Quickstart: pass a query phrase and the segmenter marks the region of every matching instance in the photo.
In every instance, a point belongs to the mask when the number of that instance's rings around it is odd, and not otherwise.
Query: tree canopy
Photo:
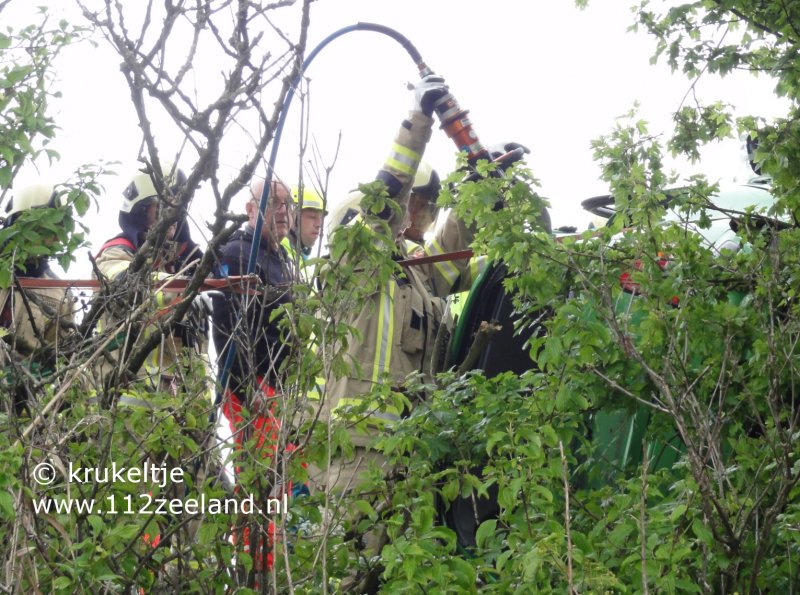
[[[230,201],[251,181],[272,147],[285,100],[302,69],[312,2],[148,2],[142,14],[110,1],[81,3],[81,22],[51,24],[44,9],[28,28],[0,32],[0,198],[6,200],[22,166],[40,158],[59,159],[47,146],[59,129],[48,107],[54,94],[52,62],[62,48],[92,32],[105,38],[99,49],[117,53],[142,133],[141,160],[145,170],[180,159],[187,174],[166,217],[149,234],[125,287],[101,287],[94,299],[74,297],[82,318],[67,340],[40,360],[14,357],[12,334],[4,333],[0,379],[0,529],[3,563],[0,585],[9,592],[336,592],[355,575],[361,587],[393,592],[791,592],[797,588],[800,522],[797,383],[800,322],[796,289],[800,192],[797,55],[800,8],[785,2],[713,1],[638,4],[630,25],[654,36],[654,56],[687,76],[687,99],[674,111],[674,134],[661,139],[632,111],[592,145],[616,213],[605,228],[559,238],[544,226],[535,173],[522,163],[503,170],[481,161],[472,180],[453,172],[439,200],[479,230],[472,249],[494,263],[496,290],[508,296],[511,314],[499,322],[528,337],[519,351],[527,370],[494,374],[447,365],[435,378],[410,377],[404,387],[381,386],[339,424],[322,424],[308,413],[307,396],[353,364],[332,348],[353,335],[341,321],[398,270],[365,223],[344,228],[332,238],[330,259],[318,262],[322,292],[298,284],[281,324],[298,347],[289,359],[276,415],[283,421],[270,464],[220,445],[213,421],[213,380],[199,361],[186,361],[185,389],[176,396],[124,380],[140,367],[164,331],[132,335],[124,368],[99,385],[92,373],[114,334],[95,325],[115,301],[96,296],[131,296],[130,320],[145,323],[153,251],[184,213],[201,183],[210,186],[216,206],[207,223],[208,249],[159,329],[182,323],[214,265],[214,254],[243,220]],[[411,412],[374,445],[391,462],[391,473],[369,468],[368,482],[344,496],[350,518],[335,518],[330,493],[294,498],[282,514],[248,514],[241,506],[252,491],[266,511],[270,488],[306,478],[305,462],[324,466],[331,456],[353,454],[349,430],[375,405],[388,403]],[[35,257],[75,260],[85,232],[75,218],[102,192],[103,165],[94,164],[57,186],[60,207],[33,211],[0,232],[0,289],[14,285],[14,266]],[[699,160],[702,146],[735,135],[750,137],[755,187],[775,198],[768,210],[719,208],[724,189],[698,175],[686,181],[663,166],[668,154]],[[768,121],[758,113],[736,119],[724,99],[701,105],[690,91],[698,79],[740,70],[775,80],[775,93],[789,100],[786,116]],[[149,493],[135,480],[100,480],[103,472],[157,460],[180,473],[182,481],[153,482]],[[254,148],[229,184],[218,175],[227,133],[241,125],[250,131]],[[231,536],[243,528],[268,537],[276,562],[268,571]],[[166,117],[186,141],[178,154],[163,154],[152,122]],[[721,250],[702,238],[720,216],[737,228],[736,248]],[[390,538],[376,559],[365,557],[359,538],[379,524]],[[363,185],[365,211],[380,212],[388,202],[381,183]],[[211,51],[218,87],[195,92],[191,76],[208,65]],[[231,507],[198,517],[185,504],[194,499],[231,501]],[[453,521],[459,509],[474,517],[475,530],[464,536]],[[240,488],[235,492],[219,477],[222,465],[237,468]],[[289,36],[274,22],[292,7],[297,36]],[[27,415],[13,411],[12,396],[22,389],[30,401]],[[124,408],[119,399],[146,395],[153,407]],[[324,192],[331,165],[322,164],[313,183]],[[90,510],[62,508],[77,501],[99,503]],[[155,509],[159,500],[175,503],[171,509]]]

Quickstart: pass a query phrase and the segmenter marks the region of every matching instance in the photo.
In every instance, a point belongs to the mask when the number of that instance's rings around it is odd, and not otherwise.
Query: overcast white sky
[[[391,26],[409,38],[432,69],[444,76],[461,105],[469,110],[475,129],[486,144],[516,141],[530,146],[529,164],[541,182],[541,192],[552,199],[554,224],[586,225],[588,218],[578,206],[582,199],[606,192],[591,154],[590,141],[611,131],[615,120],[639,100],[641,117],[650,121],[653,133],[665,129],[691,84],[681,76],[673,76],[665,65],[649,65],[655,42],[645,35],[625,32],[633,17],[626,0],[593,0],[584,12],[575,8],[572,0],[403,0],[319,0],[312,5],[309,50],[335,30],[362,20]],[[331,158],[339,131],[343,135],[339,160],[331,181],[331,197],[343,196],[359,182],[371,180],[386,155],[395,132],[413,100],[405,84],[418,80],[416,67],[397,43],[376,33],[358,32],[341,37],[322,52],[306,73],[311,80],[310,130],[326,155]],[[140,137],[116,54],[102,41],[97,49],[84,46],[67,49],[59,68],[63,98],[55,115],[62,131],[56,144],[64,159],[52,174],[56,178],[79,164],[103,159],[134,163]],[[698,83],[697,93],[703,100],[720,99],[737,106],[739,112],[770,116],[781,113],[770,79],[740,76],[721,81],[709,76]],[[747,176],[737,140],[711,151],[697,168],[716,180]],[[95,247],[115,234],[117,211],[124,179],[109,179],[100,214],[90,219]],[[295,102],[285,131],[277,169],[290,184],[296,180],[299,103]],[[455,147],[442,131],[435,130],[425,158],[444,174],[453,168]],[[279,18],[293,36],[298,8],[287,9]],[[230,175],[242,162],[235,149],[221,158]],[[192,210],[198,223],[208,216],[201,192]],[[162,135],[161,146],[168,145],[179,141]],[[218,71],[209,63],[208,76],[216,76]],[[14,7],[2,13],[13,17]],[[61,8],[72,3],[53,3]]]

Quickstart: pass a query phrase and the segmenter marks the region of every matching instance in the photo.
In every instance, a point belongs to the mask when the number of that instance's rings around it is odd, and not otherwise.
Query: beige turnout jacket
[[[435,337],[444,309],[444,299],[454,288],[468,261],[462,260],[407,267],[388,281],[380,290],[369,297],[361,309],[350,313],[347,324],[357,329],[361,338],[349,337],[346,355],[359,365],[352,365],[349,375],[328,381],[322,409],[323,417],[336,416],[341,407],[357,403],[378,384],[387,383],[394,387],[399,386],[409,373],[417,372],[428,373]],[[413,111],[407,121],[410,125],[401,127],[384,168],[402,183],[402,190],[396,198],[404,212],[407,205],[410,189],[418,164],[431,133],[433,119]],[[431,255],[467,249],[473,238],[473,232],[451,213],[443,225],[439,226],[432,239],[424,244],[424,254]],[[402,412],[385,407],[372,410],[366,425],[374,430],[353,434],[354,445],[365,445],[376,431],[397,418]],[[396,216],[388,222],[396,238],[402,218]],[[397,244],[397,250],[404,258],[406,254],[405,242],[401,239]]]

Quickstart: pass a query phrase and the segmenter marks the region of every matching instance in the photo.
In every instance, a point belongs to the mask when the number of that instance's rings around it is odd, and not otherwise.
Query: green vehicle
[[[765,213],[776,202],[769,189],[770,179],[765,177],[756,177],[743,184],[721,188],[719,192],[710,198],[711,207],[705,210],[711,224],[701,228],[693,217],[668,209],[664,218],[664,223],[678,223],[683,228],[698,235],[702,240],[702,245],[717,254],[727,251],[735,252],[744,248],[737,233],[739,218],[748,212],[755,216]],[[641,405],[633,416],[624,411],[599,411],[594,414],[593,425],[593,439],[596,446],[596,456],[606,461],[617,470],[642,463],[641,444],[647,433],[650,420],[651,409]],[[647,458],[652,469],[671,467],[682,453],[682,446],[676,436],[652,436],[648,437]],[[627,313],[631,318],[633,329],[646,314],[641,304],[637,303],[638,285],[632,282],[628,274],[622,273],[620,280],[621,289],[615,302],[615,308],[618,313]],[[615,211],[613,196],[599,196],[583,201],[582,206],[597,217],[604,218],[609,222],[623,215]],[[739,306],[745,296],[739,291],[733,290],[728,293],[729,302]],[[658,261],[668,267],[668,257]],[[676,296],[674,306],[679,307]]]
[[[532,336],[544,334],[549,312],[541,311],[535,323],[523,325],[521,334],[514,331],[515,314],[511,296],[503,288],[506,269],[501,263],[490,266],[474,283],[453,331],[448,352],[448,365],[460,365],[464,360],[482,321],[497,321],[502,328],[484,346],[472,367],[483,371],[488,378],[509,371],[520,374],[531,368],[532,363],[525,345]],[[635,410],[601,410],[591,413],[586,425],[590,428],[594,460],[603,462],[593,466],[592,476],[583,477],[584,487],[598,487],[608,483],[615,473],[634,468],[642,462],[642,441],[647,437],[649,469],[671,467],[681,454],[682,446],[676,436],[648,433],[652,411],[644,405]],[[764,213],[774,202],[768,178],[756,177],[743,184],[723,188],[709,200],[713,207],[706,210],[711,225],[702,228],[689,216],[667,209],[664,222],[678,222],[689,231],[700,236],[704,245],[716,253],[728,250],[736,251],[742,249],[741,241],[736,232],[738,219],[750,208],[753,214]],[[476,504],[466,499],[455,501],[444,514],[447,524],[456,531],[460,545],[467,547],[474,545],[474,533],[481,522],[498,513],[497,503],[489,500],[478,500]],[[637,316],[644,316],[641,303],[637,303],[638,286],[623,274],[616,295],[615,309],[632,315],[634,329]],[[609,222],[624,215],[616,211],[613,196],[599,196],[583,201],[582,206],[598,218]],[[738,306],[744,295],[731,291],[728,296],[731,302]],[[636,231],[630,227],[624,233]]]

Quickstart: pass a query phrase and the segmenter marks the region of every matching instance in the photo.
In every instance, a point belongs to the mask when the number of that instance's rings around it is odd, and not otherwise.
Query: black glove
[[[415,87],[415,99],[414,110],[422,112],[429,117],[432,115],[436,101],[448,94],[449,87],[441,76],[435,74],[431,74],[424,77]]]
[[[530,150],[523,144],[514,142],[508,142],[506,143],[492,145],[489,149],[490,154],[492,159],[495,159],[517,149],[522,149],[521,153],[529,154]]]

